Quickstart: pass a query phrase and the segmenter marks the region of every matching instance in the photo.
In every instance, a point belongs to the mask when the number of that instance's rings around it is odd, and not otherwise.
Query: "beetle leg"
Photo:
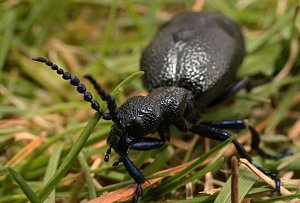
[[[174,124],[176,127],[178,129],[183,132],[187,132],[188,130],[187,124],[186,123],[184,119],[179,119],[175,121]]]
[[[194,125],[189,129],[191,133],[192,132],[195,133],[201,136],[220,141],[224,141],[230,137],[230,134],[224,130],[219,129],[212,126],[204,125],[199,123]],[[240,155],[241,157],[246,159],[255,166],[255,167],[266,175],[272,178],[275,182],[276,188],[275,188],[278,192],[280,189],[280,180],[278,176],[274,173],[257,165],[252,163],[252,159],[246,151],[244,147],[235,139],[232,141],[236,149]]]
[[[209,103],[210,107],[211,106],[217,105],[224,102],[233,97],[233,95],[237,93],[240,90],[244,88],[248,91],[252,88],[251,80],[247,78],[245,78],[239,81],[235,84],[228,90],[222,95],[218,97]]]
[[[170,141],[170,134],[169,127],[166,125],[160,125],[158,128],[158,133],[160,137],[163,141]]]
[[[143,192],[143,188],[142,188],[141,184],[145,182],[145,178],[143,174],[133,163],[128,157],[128,156],[124,155],[126,156],[122,156],[122,160],[125,167],[130,176],[134,179],[137,184],[136,191],[134,196],[131,201],[132,203],[136,203],[138,202],[138,198],[142,196]]]
[[[293,154],[290,150],[286,150],[282,152],[278,153],[274,155],[269,153],[265,151],[259,147],[260,140],[260,136],[256,129],[251,125],[248,124],[247,120],[241,119],[237,119],[239,120],[228,120],[218,121],[204,122],[200,122],[201,124],[210,126],[223,129],[230,129],[234,130],[249,129],[250,132],[252,137],[251,144],[251,148],[259,154],[269,159],[280,159],[286,156],[292,155]]]
[[[141,140],[139,140],[135,141],[135,140],[131,142],[129,148],[134,150],[145,151],[159,148],[160,147],[166,142],[163,140],[151,137],[145,137]]]
[[[117,166],[121,160],[130,176],[134,179],[137,184],[136,191],[134,196],[131,201],[132,203],[136,203],[138,202],[138,198],[142,196],[143,192],[143,189],[141,184],[145,182],[146,180],[143,174],[134,164],[128,157],[126,152],[126,155],[121,155],[118,161],[117,161],[112,165]],[[127,153],[129,149],[137,150],[144,151],[145,151],[158,148],[162,146],[165,142],[165,141],[156,138],[148,137],[144,137],[143,139],[135,140],[131,142],[128,148]]]

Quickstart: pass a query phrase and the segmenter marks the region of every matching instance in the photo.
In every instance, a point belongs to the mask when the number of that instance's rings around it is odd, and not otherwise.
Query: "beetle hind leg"
[[[222,95],[218,97],[209,103],[209,106],[214,106],[224,102],[225,101],[227,101],[235,95],[238,91],[242,89],[246,89],[248,92],[252,87],[252,83],[250,79],[246,78],[243,79],[239,81],[230,88]]]
[[[218,121],[204,122],[200,122],[201,124],[221,129],[236,130],[248,129],[250,131],[251,135],[251,149],[267,159],[276,159],[274,160],[280,159],[286,156],[289,156],[293,154],[290,150],[286,150],[278,153],[276,154],[271,154],[268,152],[259,147],[260,141],[260,136],[256,129],[245,120],[243,119],[238,119],[236,120],[228,120]]]
[[[220,141],[224,141],[230,137],[230,134],[224,130],[219,129],[215,127],[202,124],[199,123],[194,125],[189,129],[190,132],[195,133],[200,136],[206,137],[212,139]],[[252,162],[252,159],[243,146],[235,139],[232,141],[237,151],[241,157],[246,159],[255,166],[255,167],[266,175],[273,179],[275,182],[276,187],[275,190],[280,191],[280,180],[278,176],[274,173],[257,165]]]
[[[271,154],[267,152],[261,148],[259,146],[260,140],[260,136],[259,134],[253,126],[249,125],[247,125],[247,127],[249,130],[252,136],[252,140],[251,145],[252,150],[258,151],[257,152],[257,153],[269,159],[273,159],[277,160],[283,158],[287,156],[293,155],[293,152],[289,150],[285,150],[276,154]]]

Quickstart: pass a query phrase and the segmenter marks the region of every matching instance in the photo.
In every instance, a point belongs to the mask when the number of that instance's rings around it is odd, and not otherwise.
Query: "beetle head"
[[[132,97],[121,105],[120,107],[115,109],[115,119],[113,120],[114,124],[112,126],[109,137],[107,139],[107,144],[109,145],[109,149],[105,156],[105,161],[108,161],[110,152],[112,147],[119,156],[126,155],[130,144],[133,140],[138,139],[151,132],[151,129],[156,129],[160,119],[152,119],[157,117],[158,112],[155,111],[149,103],[147,103],[143,96],[136,96]]]
[[[121,127],[117,124],[113,124],[108,138],[107,139],[107,144],[112,148],[118,153],[121,153],[122,151],[122,143],[126,144],[124,137],[126,136],[126,131]]]
[[[142,133],[142,131],[137,129],[141,129],[140,124],[135,122],[141,122],[140,119],[132,119],[131,122],[124,125],[123,122],[121,125],[121,122],[115,123],[112,125],[110,133],[107,139],[107,143],[109,146],[109,148],[105,156],[105,161],[109,161],[109,155],[111,152],[111,148],[115,150],[114,151],[120,155],[128,154],[127,153],[130,144],[135,138],[136,137],[135,133],[140,132],[138,133]]]

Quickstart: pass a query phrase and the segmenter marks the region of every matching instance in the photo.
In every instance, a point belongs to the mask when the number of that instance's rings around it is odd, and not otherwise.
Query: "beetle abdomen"
[[[184,13],[179,15],[169,22],[161,27],[154,39],[144,51],[141,60],[141,68],[145,73],[145,82],[149,89],[165,86],[176,86],[183,87],[192,91],[196,99],[201,97],[207,101],[225,92],[226,88],[234,82],[236,70],[245,55],[244,41],[241,33],[238,27],[230,20],[224,16],[207,12],[191,13]]]

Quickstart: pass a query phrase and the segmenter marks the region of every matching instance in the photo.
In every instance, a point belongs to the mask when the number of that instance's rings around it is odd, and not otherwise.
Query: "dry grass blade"
[[[237,156],[233,156],[231,160],[232,175],[231,184],[231,202],[234,203],[238,203],[238,161],[236,157]]]
[[[204,0],[195,0],[195,2],[192,9],[194,11],[199,12],[203,9],[205,2]]]
[[[287,76],[289,76],[288,75],[295,64],[296,61],[299,55],[299,43],[297,37],[293,37],[290,42],[289,52],[289,56],[283,68],[280,72],[274,79],[275,80],[280,80]],[[297,15],[299,15],[300,8],[299,4],[295,9],[295,14],[293,20],[294,24],[297,24],[295,23],[296,21]]]
[[[280,80],[287,76],[293,67],[299,55],[299,43],[297,39],[293,38],[291,41],[290,48],[290,54],[288,59],[286,63],[281,71],[274,79],[275,80]]]
[[[296,154],[295,154],[285,161],[281,163],[281,164],[277,166],[277,170],[281,170],[283,169],[292,163],[300,159],[300,153]]]
[[[45,131],[36,139],[32,141],[28,144],[21,150],[9,160],[6,164],[6,166],[13,166],[17,164],[21,161],[23,160],[31,154],[31,152],[32,152],[43,143],[46,137]]]
[[[119,189],[109,193],[107,193],[97,198],[90,201],[87,202],[89,203],[101,203],[105,202],[106,203],[110,203],[124,201],[131,199],[135,192],[136,188],[136,184],[133,184],[125,188]],[[178,166],[160,171],[154,174],[153,176],[157,176],[165,174],[175,174],[179,172],[184,169],[195,161],[196,160],[193,160],[189,162]],[[152,185],[153,185],[163,179],[165,177],[161,177],[157,178],[154,178],[149,180],[142,185],[143,188],[146,188]]]
[[[23,126],[25,127],[30,125],[30,122],[25,120],[19,119],[11,119],[7,120],[1,120],[0,123],[0,128],[10,127],[19,126]]]
[[[135,80],[143,74],[139,70],[141,54],[160,26],[179,13],[194,11],[210,11],[219,13],[229,17],[241,28],[246,41],[247,55],[238,71],[237,80],[246,77],[251,78],[256,85],[250,92],[241,91],[223,106],[209,109],[201,108],[201,120],[224,120],[236,118],[250,118],[258,132],[273,135],[288,135],[287,139],[268,136],[262,137],[267,151],[273,152],[291,148],[295,155],[279,160],[267,160],[266,169],[277,169],[282,179],[282,184],[294,189],[299,186],[300,168],[300,114],[300,91],[299,28],[299,0],[243,0],[221,1],[217,0],[167,1],[109,1],[105,0],[91,1],[78,0],[72,1],[31,1],[7,0],[1,7],[3,22],[0,31],[0,78],[0,165],[12,169],[15,178],[10,178],[6,170],[0,178],[0,202],[42,201],[46,198],[51,202],[99,202],[103,203],[127,201],[131,198],[136,186],[122,165],[116,169],[103,163],[110,122],[101,120],[98,124],[95,118],[88,129],[93,129],[93,134],[89,130],[80,136],[80,132],[94,112],[83,102],[81,96],[74,92],[74,88],[47,69],[35,64],[29,59],[33,56],[41,55],[51,59],[79,78],[86,74],[92,75],[110,93],[116,96],[118,106],[124,104],[128,99],[141,94],[146,96],[149,92],[140,79]],[[146,188],[142,201],[147,202],[161,202],[170,200],[175,203],[203,202],[203,197],[209,197],[209,201],[216,201],[219,195],[219,203],[224,203],[225,199],[221,192],[226,196],[226,203],[230,203],[231,185],[231,177],[223,184],[229,172],[227,164],[215,166],[213,172],[199,178],[193,176],[204,169],[204,173],[217,158],[211,156],[193,164],[186,162],[206,153],[202,138],[185,134],[171,127],[172,138],[166,149],[146,152],[136,152],[134,161],[138,168],[142,168],[149,181],[142,186]],[[282,201],[290,198],[280,195],[266,192],[270,187],[257,187],[257,177],[243,166],[239,166],[238,183],[239,202],[254,199],[258,202],[267,202],[270,198]],[[224,147],[217,157],[227,157],[238,153],[232,145]],[[246,151],[250,151],[251,135],[248,133],[237,137],[240,143],[245,144]],[[279,108],[287,92],[295,87],[299,87],[289,94],[288,104],[281,112]],[[81,169],[91,177],[87,185],[82,179]],[[84,154],[84,162],[79,165],[77,157],[80,152]],[[116,88],[115,93],[110,91],[122,81],[127,83]],[[214,195],[198,194],[204,187],[204,193],[212,193]],[[130,81],[134,81],[129,88],[123,91]],[[47,133],[46,140],[38,136]],[[61,155],[57,149],[57,144],[61,145]],[[56,195],[48,196],[54,188]],[[274,123],[269,132],[264,130]],[[298,6],[298,15],[292,18]],[[217,142],[209,140],[213,147]],[[68,155],[74,145],[78,146]],[[124,79],[133,73],[130,80]],[[51,161],[51,157],[55,157],[55,164]],[[258,154],[255,159],[264,158]],[[98,96],[94,95],[96,100],[101,100]],[[280,80],[271,79],[277,76]],[[187,200],[187,196],[194,199]]]
[[[87,202],[89,203],[104,203],[102,202],[108,203],[112,203],[126,201],[130,200],[134,194],[136,190],[136,184],[133,184],[129,186],[128,187],[113,191],[114,192],[107,193],[97,198],[90,201]],[[156,183],[162,179],[163,177],[161,178],[157,178],[149,180],[147,181],[149,182],[145,182],[142,187],[145,188]]]
[[[255,174],[259,177],[265,182],[273,188],[275,189],[275,184],[274,180],[273,180],[269,177],[264,174],[259,170],[252,165],[248,160],[244,159],[240,159],[240,161],[247,169]],[[287,195],[294,194],[282,186],[280,186],[280,193],[283,195]]]
[[[289,131],[288,134],[288,136],[289,140],[294,141],[296,141],[296,139],[299,135],[300,137],[300,119],[298,119]]]

